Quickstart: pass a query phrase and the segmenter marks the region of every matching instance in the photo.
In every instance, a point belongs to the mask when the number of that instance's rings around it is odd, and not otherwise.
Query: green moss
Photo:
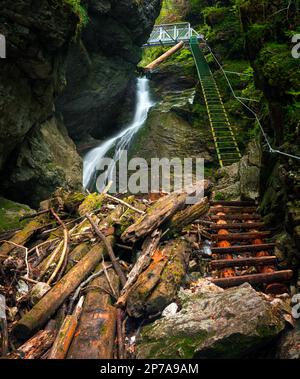
[[[79,18],[79,26],[80,28],[86,26],[89,20],[87,11],[85,7],[81,4],[81,0],[63,0],[64,2],[65,3],[70,6],[72,10]]]
[[[104,196],[100,194],[96,193],[91,193],[93,194],[88,195],[79,207],[79,213],[81,216],[93,211],[94,210],[101,208],[103,202]]]
[[[20,222],[20,218],[26,215],[34,213],[34,211],[29,207],[25,205],[13,202],[2,197],[0,197],[0,231],[2,231],[14,229],[23,227],[32,219],[27,219]]]

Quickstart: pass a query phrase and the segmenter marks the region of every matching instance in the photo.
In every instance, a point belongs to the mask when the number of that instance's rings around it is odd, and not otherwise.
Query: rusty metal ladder
[[[212,275],[212,282],[217,285],[223,288],[227,288],[240,285],[247,282],[253,285],[261,285],[263,290],[267,293],[277,294],[289,291],[284,283],[288,283],[293,277],[293,270],[277,270],[277,258],[274,252],[276,244],[267,240],[271,237],[271,233],[266,227],[257,211],[257,206],[252,202],[231,202],[219,201],[211,203],[209,214],[209,220],[204,227],[206,232],[210,233],[212,244],[212,260],[210,264],[210,271]]]

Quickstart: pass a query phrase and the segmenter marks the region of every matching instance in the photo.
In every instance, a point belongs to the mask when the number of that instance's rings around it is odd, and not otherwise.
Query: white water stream
[[[97,147],[88,152],[83,159],[83,184],[84,188],[90,187],[94,179],[94,175],[101,159],[105,158],[107,153],[114,147],[113,162],[110,167],[106,168],[107,178],[108,178],[117,162],[120,158],[121,152],[123,150],[127,150],[133,137],[144,124],[147,118],[149,109],[155,104],[150,100],[149,86],[149,82],[147,78],[137,78],[137,87],[136,106],[134,118],[131,124],[116,135],[103,142]]]

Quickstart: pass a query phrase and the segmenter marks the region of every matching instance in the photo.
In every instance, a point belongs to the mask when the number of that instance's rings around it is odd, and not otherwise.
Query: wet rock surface
[[[206,129],[205,134],[201,128],[205,126],[196,124],[193,119],[194,105],[196,94],[196,86],[197,82],[194,70],[194,63],[188,59],[188,63],[182,64],[174,62],[168,63],[164,63],[151,77],[152,95],[157,104],[150,111],[148,118],[145,125],[137,134],[133,141],[130,151],[130,156],[136,156],[144,158],[148,161],[153,157],[173,159],[174,158],[204,158],[206,162],[212,162],[211,152],[206,143],[206,139],[210,138]]]
[[[12,198],[17,198],[29,204],[34,207],[38,206],[40,199],[47,197],[59,187],[62,186],[70,190],[81,189],[82,173],[82,163],[74,144],[68,135],[63,125],[57,119],[53,118],[32,129],[29,136],[25,138],[15,160],[11,162],[12,167],[9,177],[3,181],[3,188],[5,193]]]
[[[285,327],[285,322],[281,310],[281,306],[274,306],[248,284],[224,291],[214,286],[203,291],[183,295],[182,309],[173,316],[159,320],[143,328],[137,343],[137,358],[238,358],[247,357],[253,350],[261,348],[278,336]]]
[[[67,59],[67,86],[64,92],[57,102],[57,108],[63,114],[66,126],[72,138],[77,141],[87,138],[87,133],[96,138],[101,138],[113,133],[117,128],[124,104],[124,99],[129,96],[133,102],[132,90],[136,66],[141,56],[141,46],[148,38],[160,10],[161,0],[148,0],[141,2],[133,2],[129,0],[111,1],[85,1],[88,10],[89,22],[82,32],[81,37],[72,47]]]
[[[58,179],[67,176],[70,169],[68,157],[61,166],[57,168],[55,159],[49,160],[49,152],[61,137],[56,134],[52,136],[52,145],[48,146],[43,131],[47,128],[48,120],[52,118],[54,109],[53,103],[56,95],[64,86],[64,74],[63,65],[65,52],[71,39],[75,34],[79,19],[70,6],[61,1],[56,4],[45,0],[35,2],[28,0],[18,0],[13,2],[9,1],[2,2],[0,21],[0,33],[5,35],[7,44],[7,58],[1,61],[0,86],[1,99],[0,142],[1,155],[0,160],[1,180],[6,182],[1,189],[12,199],[33,204],[36,200],[49,195],[54,185],[65,185],[64,181]],[[60,175],[53,174],[53,179],[42,179],[43,172],[48,170],[42,163],[46,161],[50,164],[54,172],[60,171]],[[24,160],[24,153],[28,159],[27,165],[32,174],[21,170]],[[80,164],[80,159],[74,150],[72,163],[76,162],[76,169]],[[33,178],[29,186],[24,183],[24,176]],[[78,187],[78,178],[71,184]],[[37,145],[36,133],[39,133],[39,140]],[[79,167],[77,177],[80,177],[81,170]],[[35,187],[37,180],[40,186]],[[59,139],[54,141],[56,135]],[[64,153],[69,153],[67,148]],[[45,152],[42,147],[46,148]]]

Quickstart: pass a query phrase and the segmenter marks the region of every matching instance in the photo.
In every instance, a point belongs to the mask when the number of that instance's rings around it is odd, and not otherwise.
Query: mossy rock
[[[26,215],[36,213],[29,206],[11,201],[0,196],[0,232],[24,227],[31,219],[27,219],[20,222],[20,218]]]
[[[194,358],[205,359],[209,358],[222,359],[247,357],[249,353],[264,347],[277,337],[285,329],[285,322],[281,309],[274,307],[267,301],[248,284],[219,292],[207,291],[201,294],[201,288],[198,293],[189,294],[187,299],[182,304],[182,309],[173,316],[160,319],[150,325],[143,327],[137,341],[137,358],[142,359],[189,359]]]

